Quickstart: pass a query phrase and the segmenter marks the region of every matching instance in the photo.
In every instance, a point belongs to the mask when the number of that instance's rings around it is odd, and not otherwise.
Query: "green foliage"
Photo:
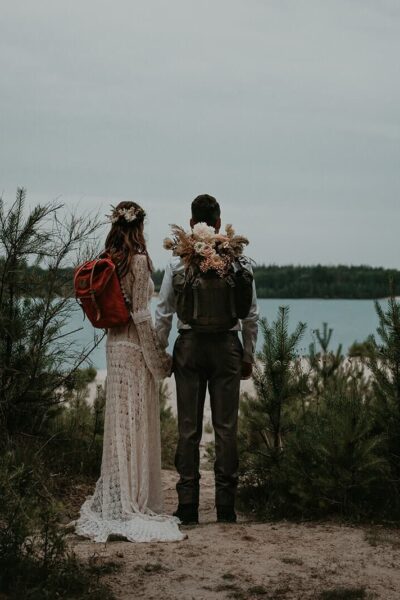
[[[0,470],[0,496],[3,500],[0,504],[0,592],[11,600],[50,600],[54,598],[84,600],[112,600],[113,596],[107,588],[100,583],[99,579],[92,576],[91,569],[79,562],[75,555],[68,551],[64,533],[58,526],[58,511],[49,487],[48,479],[41,466],[40,460],[34,460],[28,465],[20,461],[15,452],[9,451],[3,455]]]
[[[377,329],[378,339],[373,336],[369,337],[370,351],[365,361],[373,376],[373,388],[376,401],[374,405],[376,425],[376,429],[385,436],[386,444],[386,453],[391,469],[391,484],[392,492],[390,496],[393,511],[400,512],[400,303],[392,296],[387,303],[386,311],[377,301],[375,305],[380,324]]]
[[[397,287],[400,283],[400,272],[393,269],[376,268],[367,266],[325,266],[321,265],[311,266],[281,266],[272,265],[255,267],[254,272],[259,298],[337,298],[372,299],[386,297],[391,279]]]
[[[87,401],[88,391],[88,385],[93,383],[96,376],[96,370],[92,368],[78,370],[67,380],[65,397],[66,401],[50,421],[48,427],[49,440],[45,451],[49,468],[58,473],[63,477],[97,477],[100,471],[102,452],[105,403],[105,390],[102,385],[97,385],[95,398],[92,404]]]
[[[50,437],[45,448],[46,461],[49,468],[59,473],[60,480],[65,479],[71,476],[75,478],[97,478],[100,471],[103,441],[104,415],[106,399],[106,391],[104,386],[97,385],[95,398],[92,404],[87,401],[88,385],[94,381],[97,372],[92,368],[77,370],[68,381],[66,397],[68,401],[50,421],[48,433]],[[161,382],[159,391],[160,407],[161,456],[163,468],[173,468],[177,439],[177,422],[171,408],[168,404],[169,398],[169,392],[166,382]]]
[[[93,407],[86,403],[87,387],[97,374],[94,369],[79,369],[92,348],[79,349],[69,341],[68,322],[75,305],[67,295],[59,296],[59,285],[64,263],[91,254],[91,237],[98,226],[98,220],[59,216],[60,205],[50,204],[25,210],[25,190],[19,188],[15,201],[8,210],[0,199],[0,534],[0,593],[11,600],[73,599],[111,599],[111,595],[87,567],[68,551],[65,535],[59,527],[61,508],[54,499],[67,480],[69,488],[78,475],[87,475],[99,470],[104,399],[100,389]],[[39,279],[40,265],[45,267],[46,279]]]
[[[36,207],[29,211],[25,209],[25,190],[19,188],[15,201],[8,210],[0,199],[0,318],[0,430],[2,442],[17,434],[39,435],[45,432],[50,415],[64,400],[64,383],[84,361],[92,348],[79,349],[69,341],[69,332],[65,329],[72,312],[77,309],[71,298],[56,296],[60,272],[65,263],[89,251],[86,244],[98,227],[98,220],[60,216],[61,205],[50,204]],[[39,298],[35,271],[41,264],[47,268],[46,285]],[[34,268],[27,271],[27,265],[30,260]]]
[[[340,348],[335,353],[329,350],[331,332],[327,324],[316,334],[320,349],[313,346],[309,357],[300,361],[295,358],[301,323],[291,336],[287,330],[287,319],[283,319],[284,309],[280,309],[277,321],[272,328],[263,326],[264,348],[259,357],[260,364],[255,373],[255,398],[245,395],[242,401],[240,424],[241,468],[242,474],[240,496],[243,507],[265,518],[288,517],[308,518],[335,514],[353,520],[372,517],[399,519],[398,494],[398,472],[391,458],[399,457],[397,409],[396,364],[400,367],[399,353],[388,346],[400,346],[397,327],[399,314],[391,300],[387,314],[379,313],[386,318],[381,324],[381,335],[386,343],[371,360],[371,370],[378,378],[369,379],[360,364],[345,361]],[[379,425],[380,419],[390,405],[393,427],[392,431]],[[277,351],[286,354],[286,360],[280,362],[283,375],[279,378],[276,371]],[[384,369],[382,356],[386,360]],[[388,392],[392,400],[388,402]]]
[[[161,455],[163,468],[172,468],[174,464],[175,453],[178,439],[177,426],[177,421],[170,406],[168,406],[169,394],[166,382],[161,382],[159,390],[160,412],[161,434]]]
[[[353,519],[370,516],[377,512],[382,501],[380,495],[384,490],[384,483],[389,474],[386,460],[382,453],[383,436],[374,434],[374,424],[370,406],[363,399],[356,379],[350,382],[343,378],[339,378],[334,384],[324,391],[317,410],[310,409],[288,438],[283,467],[290,482],[291,507],[294,512],[303,516],[311,517],[335,514]]]
[[[204,432],[208,434],[212,434],[214,430],[211,422],[209,420],[205,423],[204,428]]]
[[[371,344],[368,339],[362,342],[355,341],[349,348],[348,351],[348,356],[351,358],[366,358],[373,352],[373,348],[371,348]]]
[[[261,327],[264,337],[264,343],[262,351],[259,356],[260,362],[254,367],[254,383],[257,394],[257,400],[248,399],[242,410],[250,426],[263,440],[269,451],[278,452],[282,445],[282,436],[285,432],[286,414],[290,409],[291,402],[295,399],[299,388],[299,363],[295,352],[298,344],[306,329],[306,325],[300,322],[292,335],[288,333],[288,307],[280,307],[277,320],[270,327],[266,319],[261,321]]]
[[[298,401],[298,393],[304,382],[301,370],[301,363],[296,354],[296,348],[305,330],[305,324],[299,323],[292,335],[288,331],[288,307],[280,307],[276,321],[270,326],[265,319],[261,323],[264,340],[262,352],[258,356],[258,362],[254,370],[255,398],[245,394],[242,401],[239,434],[239,442],[241,450],[241,498],[245,506],[259,513],[264,511],[273,513],[280,503],[284,476],[281,467],[283,452],[283,441],[292,425],[290,416]]]
[[[254,274],[259,298],[337,298],[372,299],[386,297],[390,279],[397,285],[400,285],[400,270],[379,268],[362,265],[358,266],[347,266],[343,265],[333,266],[316,265],[312,266],[300,266],[288,265],[284,266],[270,265],[262,265],[254,267]],[[157,269],[153,274],[156,291],[160,289],[163,275],[163,271]]]
[[[374,376],[374,387],[377,397],[386,408],[400,417],[400,305],[393,296],[388,301],[386,312],[377,301],[375,306],[379,321],[377,332],[380,339],[380,344],[373,335],[369,339],[372,349],[372,353],[367,363]]]
[[[215,458],[216,460],[215,449],[215,441],[214,440],[207,442],[205,445],[204,457],[204,461],[201,467],[207,470],[211,470],[214,468]]]
[[[333,331],[333,329],[328,327],[328,323],[323,322],[322,333],[318,328],[314,332],[316,339],[309,347],[309,353],[308,360],[310,367],[310,371],[309,378],[311,387],[317,396],[338,373],[343,364],[342,345],[337,348],[336,352],[331,351],[329,347]]]

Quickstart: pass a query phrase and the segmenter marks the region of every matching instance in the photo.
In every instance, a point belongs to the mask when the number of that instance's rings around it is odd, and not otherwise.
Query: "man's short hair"
[[[207,194],[203,194],[196,197],[193,201],[191,206],[192,214],[192,218],[196,223],[203,222],[210,226],[215,226],[218,219],[220,218],[221,212],[219,204],[216,199],[212,196]]]

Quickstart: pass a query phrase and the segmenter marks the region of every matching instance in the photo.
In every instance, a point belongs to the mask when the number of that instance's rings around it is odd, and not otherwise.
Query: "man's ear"
[[[190,226],[192,230],[195,224],[195,222],[193,218],[191,218],[190,221]]]
[[[216,222],[215,225],[215,229],[217,233],[218,233],[221,227],[221,218],[219,217]]]

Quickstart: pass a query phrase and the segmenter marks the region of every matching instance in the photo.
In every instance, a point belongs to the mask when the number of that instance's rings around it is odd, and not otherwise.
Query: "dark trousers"
[[[177,487],[179,502],[183,504],[199,502],[199,457],[199,445],[201,440],[204,405],[207,386],[209,390],[213,426],[215,434],[215,465],[216,504],[230,506],[234,504],[238,475],[237,427],[240,387],[241,368],[243,349],[237,333],[231,331],[217,334],[199,333],[181,330],[174,347],[174,373],[176,381],[179,437],[175,460],[175,465],[180,477]]]

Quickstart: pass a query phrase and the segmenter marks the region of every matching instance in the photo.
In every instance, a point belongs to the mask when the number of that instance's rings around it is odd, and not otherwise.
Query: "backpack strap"
[[[230,295],[229,293],[230,298],[231,312],[233,318],[237,317],[236,307],[234,290],[235,286],[235,283],[233,277],[229,276],[225,279],[230,287]]]
[[[101,260],[100,257],[97,257],[93,264],[93,266],[90,275],[89,294],[90,292],[91,299],[95,307],[96,311],[96,318],[97,322],[100,319],[101,315],[101,311],[96,299],[95,294],[93,287],[93,280],[95,268],[96,264]]]
[[[126,306],[130,312],[132,304],[128,294],[122,280],[122,278],[120,275],[120,265],[119,263],[115,263],[112,261],[113,262],[115,266],[115,273],[117,277]],[[97,257],[102,258],[106,257],[112,260],[111,255],[107,250],[103,250]]]
[[[199,281],[196,279],[193,283],[192,287],[193,291],[193,300],[194,304],[193,311],[193,318],[196,319],[198,318],[199,295],[198,289],[199,285]]]

